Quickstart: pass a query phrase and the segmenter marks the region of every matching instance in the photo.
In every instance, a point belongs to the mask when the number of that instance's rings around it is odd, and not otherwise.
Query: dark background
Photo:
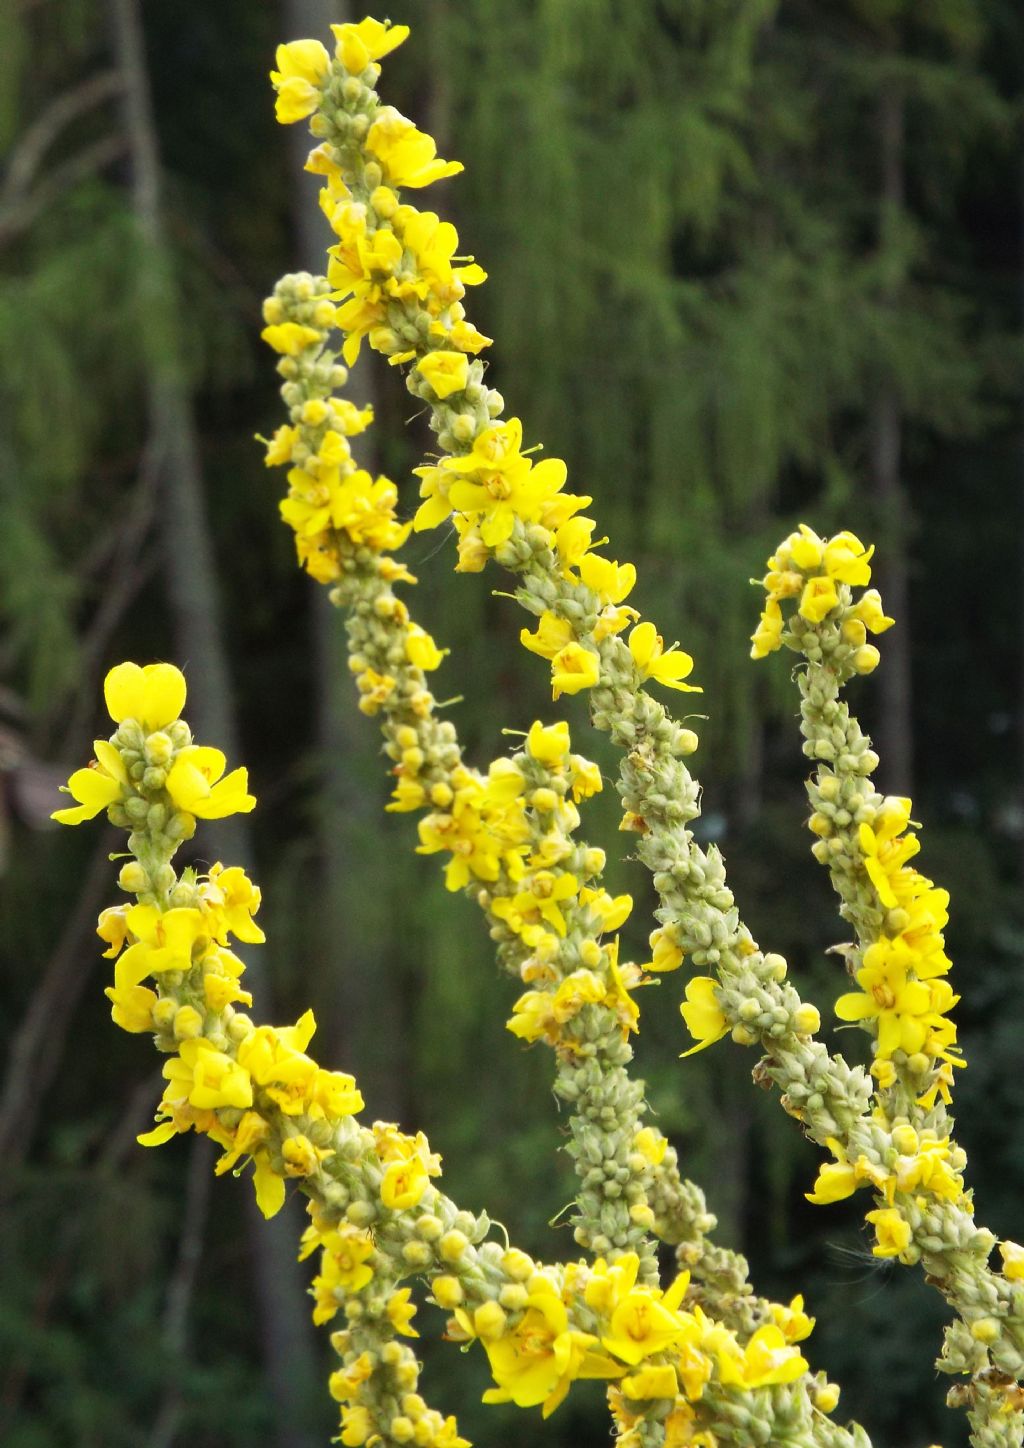
[[[172,658],[188,670],[192,722],[249,768],[260,808],[242,827],[202,830],[199,854],[249,862],[265,894],[266,946],[247,957],[278,1022],[315,1007],[320,1059],[358,1073],[370,1114],[428,1130],[455,1198],[506,1223],[517,1243],[546,1257],[574,1255],[570,1230],[550,1224],[573,1194],[543,1048],[526,1052],[504,1029],[516,986],[497,974],[477,910],[443,891],[437,861],[414,855],[411,818],[383,815],[387,786],[374,727],[352,707],[335,618],[297,567],[255,435],[281,421],[271,357],[258,341],[261,299],[282,271],[317,266],[329,236],[298,170],[306,136],[275,126],[268,75],[275,45],[350,17],[329,0],[9,0],[0,14],[0,858],[0,1439],[11,1448],[154,1448],[324,1444],[336,1429],[325,1340],[305,1323],[308,1267],[290,1268],[301,1210],[276,1234],[251,1221],[249,1182],[211,1179],[207,1142],[136,1148],[160,1088],[152,1051],[110,1026],[92,921],[116,896],[113,833],[45,829],[52,791],[107,728],[100,704],[103,672],[120,659]],[[899,626],[882,638],[883,667],[854,694],[883,754],[882,785],[915,798],[927,872],[954,892],[949,940],[967,1058],[956,1104],[981,1220],[1002,1235],[1021,1235],[1022,1002],[1024,483],[1021,370],[1024,14],[1014,0],[394,0],[391,18],[413,24],[413,38],[384,64],[383,93],[468,168],[419,200],[451,216],[492,279],[471,297],[473,320],[494,339],[491,380],[594,505],[611,556],[638,563],[637,605],[696,657],[704,836],[720,841],[754,936],[783,953],[825,1017],[841,983],[824,948],[845,938],[824,878],[809,857],[795,699],[786,658],[747,660],[765,556],[795,522],[855,530],[879,546],[878,582]],[[855,1203],[809,1207],[817,1156],[748,1076],[754,1057],[729,1043],[681,1064],[680,976],[645,996],[639,1060],[657,1116],[765,1293],[805,1296],[818,1321],[809,1356],[844,1384],[839,1417],[857,1416],[886,1445],[964,1441],[935,1371],[944,1308],[917,1273],[874,1261]],[[453,654],[437,677],[477,763],[508,746],[500,732],[552,714],[544,670],[517,647],[521,618],[496,575],[453,577],[454,551],[433,534],[409,542],[417,616]],[[427,1394],[479,1442],[601,1444],[608,1434],[600,1386],[581,1383],[549,1424],[477,1402],[488,1380],[484,1355],[434,1347],[441,1315],[421,1309]],[[393,374],[368,366],[352,385],[379,410],[370,445],[410,506],[426,432]],[[637,897],[623,949],[642,960],[653,901],[646,874],[625,860],[612,789],[588,807],[587,834],[610,848],[612,883]],[[615,763],[569,699],[575,741],[614,777]],[[863,1060],[867,1038],[848,1030],[834,1039]]]

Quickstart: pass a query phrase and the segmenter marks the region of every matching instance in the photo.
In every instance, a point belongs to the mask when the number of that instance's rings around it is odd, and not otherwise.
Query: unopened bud
[[[149,879],[146,871],[141,864],[133,860],[122,866],[118,876],[118,884],[126,893],[141,894],[149,888]]]
[[[1001,1330],[999,1321],[992,1317],[984,1317],[972,1322],[970,1329],[972,1337],[984,1344],[990,1344],[996,1341],[1000,1335]]]
[[[442,1274],[433,1279],[431,1289],[435,1300],[441,1308],[449,1311],[460,1305],[464,1298],[463,1288],[457,1278],[448,1274]]]
[[[699,738],[693,730],[686,728],[682,728],[677,731],[672,744],[673,752],[684,757],[693,754],[699,748]]]
[[[777,953],[769,953],[764,956],[764,964],[772,979],[780,983],[786,978],[787,966],[785,959]]]
[[[178,1007],[175,1001],[169,998],[164,998],[157,1001],[153,1008],[153,1023],[156,1029],[164,1031],[170,1029],[174,1020]]]
[[[197,1009],[190,1005],[185,1005],[176,1010],[173,1020],[173,1034],[177,1040],[185,1040],[194,1039],[202,1033],[203,1019]]]
[[[794,1031],[799,1035],[811,1035],[818,1031],[821,1024],[820,1013],[814,1005],[807,1003],[802,1003],[792,1015],[792,1023]]]
[[[480,1306],[473,1315],[474,1326],[478,1336],[484,1339],[493,1339],[500,1338],[503,1334],[507,1325],[507,1315],[500,1305],[495,1301],[488,1301]]]
[[[818,1410],[824,1413],[831,1413],[837,1405],[840,1397],[840,1387],[833,1383],[827,1383],[823,1385],[815,1385],[813,1392],[813,1403]]]
[[[440,1255],[443,1260],[454,1263],[460,1260],[469,1246],[468,1238],[460,1230],[454,1229],[445,1234],[441,1239],[439,1246]]]

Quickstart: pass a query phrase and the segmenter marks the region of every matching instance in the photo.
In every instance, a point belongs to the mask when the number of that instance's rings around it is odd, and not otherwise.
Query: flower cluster
[[[613,1265],[600,1258],[589,1269],[573,1263],[560,1277],[538,1270],[524,1253],[509,1253],[508,1266],[515,1283],[498,1300],[471,1313],[456,1304],[448,1334],[456,1340],[479,1340],[486,1351],[497,1387],[484,1394],[487,1402],[511,1401],[522,1407],[540,1405],[545,1418],[562,1402],[572,1381],[579,1378],[613,1379],[612,1406],[621,1429],[619,1442],[638,1444],[641,1440],[635,1430],[653,1403],[665,1404],[660,1415],[695,1423],[695,1409],[710,1382],[749,1392],[758,1388],[792,1383],[806,1374],[808,1365],[794,1344],[809,1334],[814,1322],[801,1312],[776,1306],[777,1320],[760,1327],[743,1345],[729,1329],[708,1319],[698,1306],[689,1312],[683,1306],[690,1275],[683,1271],[666,1290],[638,1282],[639,1258],[625,1253]],[[592,1327],[588,1332],[572,1325],[573,1318]],[[447,1296],[434,1282],[435,1298]]]
[[[921,1263],[961,1316],[947,1331],[940,1368],[976,1374],[969,1399],[978,1420],[1016,1412],[1015,1389],[990,1401],[982,1384],[991,1364],[1011,1379],[1021,1374],[1021,1335],[1009,1268],[1014,1244],[1005,1244],[1003,1276],[993,1275],[986,1263],[995,1238],[974,1222],[971,1195],[964,1187],[965,1153],[955,1143],[948,1114],[954,1069],[964,1064],[949,1013],[958,1000],[946,978],[950,967],[943,936],[950,897],[914,867],[921,846],[912,825],[910,799],[880,795],[869,782],[879,760],[840,694],[848,680],[877,666],[878,650],[865,642],[866,631],[880,633],[891,625],[876,589],[869,589],[871,551],[849,532],[824,541],[803,524],[768,562],[768,609],[758,633],[763,637],[769,616],[775,641],[804,656],[808,666],[799,674],[804,752],[817,765],[808,787],[814,856],[828,866],[842,914],[856,928],[856,943],[840,948],[859,989],[839,996],[835,1011],[842,1021],[861,1023],[872,1034],[877,1103],[871,1113],[841,1137],[827,1138],[833,1160],[822,1167],[809,1200],[820,1205],[842,1199],[864,1185],[874,1190],[875,1208],[865,1215],[875,1234],[874,1255]],[[787,617],[784,600],[799,600]]]
[[[949,897],[911,864],[920,850],[918,836],[910,829],[912,804],[908,798],[880,797],[865,787],[876,756],[863,747],[855,755],[848,750],[847,726],[835,707],[826,723],[823,717],[809,740],[820,766],[812,791],[813,811],[808,826],[817,837],[814,855],[845,880],[843,887],[858,923],[867,927],[854,974],[860,990],[839,997],[836,1014],[846,1022],[864,1022],[875,1036],[875,1076],[888,1085],[896,1078],[892,1058],[913,1059],[916,1077],[926,1075],[937,1061],[944,1064],[930,1078],[947,1099],[952,1067],[962,1063],[956,1048],[956,1028],[948,1015],[958,999],[945,977],[950,968],[943,937]],[[867,629],[878,634],[892,625],[874,588],[852,597],[870,582],[872,550],[847,531],[825,541],[804,524],[784,541],[768,563],[766,608],[752,650],[757,658],[783,643],[808,657],[813,671],[824,662],[824,652],[838,680],[873,671],[879,660],[878,649],[864,641]],[[781,602],[799,599],[786,634]]]
[[[864,587],[870,580],[870,561],[874,548],[866,548],[854,534],[844,531],[825,541],[804,523],[788,537],[768,561],[768,572],[762,582],[767,594],[764,610],[752,640],[751,656],[757,660],[780,648],[783,642],[783,600],[799,599],[796,610],[799,617],[811,623],[819,623],[839,608],[841,585]],[[865,595],[845,619],[844,641],[852,648],[851,665],[859,673],[871,673],[879,661],[878,650],[866,642],[867,631],[877,634],[892,626],[894,620],[884,615],[879,594],[874,589]]]
[[[339,38],[333,60],[319,47],[315,95],[291,106],[292,68],[307,69],[315,42],[302,41],[280,49],[273,79],[278,92],[279,120],[298,120],[315,110],[313,133],[324,138],[309,157],[308,168],[325,179],[321,204],[339,241],[330,249],[327,273],[347,363],[355,360],[364,338],[395,366],[411,363],[406,385],[432,407],[432,425],[446,454],[419,469],[421,502],[412,524],[418,530],[452,521],[458,536],[459,570],[477,571],[528,531],[535,547],[549,549],[578,603],[596,615],[586,643],[570,612],[536,608],[540,621],[536,634],[523,633],[523,644],[551,660],[553,698],[594,687],[601,676],[600,642],[637,623],[638,611],[623,604],[635,581],[635,569],[590,552],[596,523],[580,512],[592,499],[564,492],[568,469],[561,459],[532,460],[518,419],[501,420],[503,398],[485,385],[481,352],[491,343],[465,319],[465,288],[485,281],[485,272],[470,259],[457,266],[458,234],[452,225],[399,199],[399,187],[422,187],[462,168],[437,159],[433,141],[392,108],[381,106],[371,86],[380,72],[376,60],[406,37],[405,27],[382,28],[355,47]],[[666,648],[654,625],[646,621],[632,630],[626,655],[634,678],[686,690],[693,659],[677,647]]]
[[[236,868],[175,872],[169,861],[197,822],[253,807],[245,774],[193,741],[182,719],[185,680],[171,666],[120,666],[106,681],[116,733],[69,782],[76,805],[57,816],[73,824],[102,812],[131,833],[120,885],[137,900],[105,911],[99,926],[116,974],[109,992],[117,1024],[152,1035],[168,1057],[153,1144],[194,1128],[221,1145],[220,1172],[252,1163],[259,1204],[269,1216],[293,1185],[310,1199],[302,1256],[317,1254],[314,1318],[332,1324],[342,1443],[464,1444],[455,1425],[419,1396],[411,1277],[425,1278],[456,1342],[481,1341],[496,1385],[486,1397],[553,1412],[577,1378],[605,1378],[621,1444],[864,1442],[827,1422],[839,1390],[810,1376],[797,1346],[812,1328],[799,1297],[786,1307],[752,1298],[741,1261],[710,1246],[703,1197],[675,1171],[675,1153],[644,1119],[643,1086],[628,1076],[638,988],[651,974],[694,966],[681,1011],[699,1049],[726,1035],[765,1050],[756,1075],[783,1086],[783,1105],[831,1154],[810,1198],[825,1203],[871,1187],[877,1255],[920,1261],[957,1309],[941,1366],[971,1375],[970,1404],[986,1445],[1018,1420],[1012,1380],[1021,1370],[1024,1249],[1004,1241],[1000,1275],[985,1265],[995,1239],[976,1226],[945,1109],[956,1053],[943,936],[948,898],[915,870],[909,803],[872,794],[873,752],[829,690],[879,663],[867,636],[889,626],[876,593],[850,594],[870,582],[870,552],[850,533],[823,541],[804,526],[771,559],[755,657],[786,644],[804,653],[806,750],[820,765],[812,790],[812,828],[859,938],[847,957],[860,989],[840,999],[841,1018],[866,1022],[875,1037],[875,1109],[867,1076],[817,1043],[818,1011],[799,1000],[780,957],[760,951],[740,919],[717,850],[701,851],[687,827],[698,812],[697,788],[683,762],[698,742],[643,687],[648,680],[686,692],[693,662],[629,604],[636,570],[594,552],[596,527],[558,459],[535,461],[498,394],[483,384],[485,339],[465,318],[465,289],[485,279],[447,222],[402,202],[400,187],[421,188],[461,168],[438,157],[432,139],[374,95],[378,62],[408,31],[371,20],[334,28],[334,56],[315,40],[280,47],[274,77],[282,123],[309,118],[319,144],[310,159],[336,239],[324,278],[286,277],[267,306],[264,339],[278,354],[289,418],[267,446],[267,463],[289,467],[282,510],[304,567],[348,610],[349,658],[364,713],[379,716],[395,782],[390,810],[419,812],[420,852],[444,854],[447,887],[468,889],[486,914],[503,965],[526,986],[508,1021],[513,1035],[553,1046],[580,1186],[573,1226],[596,1260],[546,1267],[487,1240],[488,1221],[460,1211],[435,1185],[441,1163],[422,1136],[357,1121],[363,1100],[351,1077],[321,1068],[310,1054],[312,1014],[287,1027],[258,1026],[236,1008],[251,1004],[234,944],[259,944],[259,890]],[[647,966],[620,961],[617,932],[633,903],[601,889],[604,854],[577,838],[581,804],[603,784],[597,767],[572,752],[567,725],[534,723],[518,752],[480,772],[465,765],[453,725],[440,719],[427,679],[445,655],[393,590],[416,580],[393,556],[409,532],[452,521],[462,572],[478,571],[492,557],[519,576],[516,596],[537,622],[521,641],[550,663],[553,697],[587,692],[594,722],[622,749],[623,818],[661,898]],[[408,388],[427,403],[441,453],[419,470],[421,504],[412,522],[401,521],[395,485],[358,468],[349,443],[372,419],[335,395],[364,340],[407,372]],[[663,1289],[649,1232],[654,1228],[694,1265]]]
[[[197,818],[212,819],[252,810],[256,801],[248,792],[247,770],[238,768],[225,776],[226,758],[218,749],[194,745],[189,730],[180,718],[185,698],[184,678],[174,666],[158,664],[143,668],[127,662],[107,674],[104,691],[109,717],[121,727],[109,741],[95,741],[95,757],[86,768],[74,771],[66,788],[77,805],[54,812],[53,818],[63,824],[80,824],[107,809],[113,822],[124,827],[146,823],[176,840],[191,838]]]
[[[263,339],[281,355],[279,366],[294,421],[278,428],[266,449],[267,466],[290,465],[288,475],[289,493],[280,506],[282,517],[294,529],[299,562],[318,582],[335,582],[341,576],[342,562],[337,540],[341,534],[353,548],[364,547],[376,553],[399,548],[410,529],[396,520],[397,489],[384,477],[373,478],[354,464],[348,439],[362,432],[372,420],[372,408],[359,409],[332,393],[346,381],[347,370],[322,352],[325,333],[335,324],[335,307],[311,279],[285,278],[265,305]]]
[[[429,1407],[418,1391],[419,1364],[404,1339],[417,1337],[409,1276],[426,1278],[436,1303],[452,1314],[449,1337],[483,1342],[496,1386],[486,1398],[554,1411],[574,1380],[596,1376],[615,1380],[619,1420],[676,1414],[695,1425],[735,1410],[738,1398],[772,1384],[801,1384],[798,1405],[806,1428],[823,1388],[803,1386],[808,1366],[794,1346],[812,1327],[803,1312],[769,1304],[772,1320],[742,1337],[695,1306],[685,1309],[686,1273],[666,1290],[640,1280],[640,1257],[621,1253],[615,1262],[544,1267],[513,1247],[487,1243],[488,1220],[460,1210],[435,1187],[441,1161],[425,1139],[384,1123],[358,1124],[363,1099],[350,1076],[322,1068],[307,1051],[315,1026],[309,1011],[292,1027],[259,1026],[236,1008],[243,965],[227,948],[230,941],[260,944],[259,891],[239,868],[214,865],[204,877],[170,864],[185,835],[169,825],[164,781],[138,776],[132,791],[107,802],[107,817],[129,831],[130,862],[121,869],[120,884],[137,902],[104,911],[98,930],[132,991],[152,979],[152,1002],[115,1000],[114,1019],[131,1031],[149,1031],[167,1058],[157,1127],[139,1140],[153,1146],[189,1128],[208,1135],[223,1148],[217,1172],[253,1163],[258,1203],[268,1216],[280,1209],[290,1182],[308,1195],[311,1220],[301,1242],[300,1258],[319,1254],[313,1289],[315,1322],[331,1323],[343,1312],[347,1324],[331,1335],[341,1363],[330,1379],[331,1392],[341,1405],[341,1443],[412,1442],[427,1448],[469,1448],[452,1419]],[[180,713],[185,701],[185,679],[172,665],[154,665],[145,670],[122,665],[108,676],[106,694],[119,729],[110,744],[131,779],[136,734],[172,733],[183,749],[193,747]],[[534,726],[522,756],[585,791],[593,782],[593,767],[569,753],[564,731]],[[648,1130],[633,1143],[640,1154],[658,1155],[656,1135]],[[208,988],[211,974],[231,983],[225,991]],[[136,798],[148,802],[145,813],[127,807]],[[215,964],[226,953],[234,964]]]
[[[478,571],[492,556],[519,576],[516,598],[539,620],[522,642],[550,662],[553,697],[588,691],[593,719],[622,749],[623,827],[637,832],[639,857],[651,868],[661,900],[652,948],[673,969],[685,959],[715,972],[689,981],[683,1013],[701,1046],[730,1031],[735,1040],[765,1048],[760,1077],[782,1085],[784,1106],[817,1141],[836,1141],[852,1160],[881,1160],[888,1137],[869,1115],[870,1080],[817,1042],[818,1012],[798,999],[780,956],[761,952],[738,917],[717,850],[701,851],[686,826],[698,812],[698,789],[683,763],[698,741],[642,689],[648,678],[684,690],[692,662],[626,604],[636,573],[591,551],[596,524],[581,513],[588,500],[564,493],[565,470],[558,460],[534,465],[517,421],[502,422],[503,399],[485,384],[480,351],[489,343],[465,321],[464,290],[484,277],[467,258],[465,277],[425,264],[418,224],[451,264],[458,239],[433,213],[414,213],[397,196],[401,184],[423,185],[455,169],[438,159],[432,140],[379,103],[374,90],[382,26],[363,52],[340,45],[321,77],[311,128],[319,141],[309,166],[327,179],[322,202],[340,240],[331,262],[346,358],[354,358],[364,337],[398,367],[410,362],[406,386],[427,403],[441,453],[421,470],[421,504],[414,526],[429,527],[451,520],[459,540],[459,571]],[[513,853],[480,889],[471,869],[465,878],[506,933],[497,937],[509,964],[518,958],[543,997],[516,1011],[528,1037],[538,1029],[563,1061],[574,1024],[593,1012],[611,1013],[611,995],[597,1001],[598,984],[580,975],[554,1004],[573,970],[590,970],[566,950],[586,887],[576,865],[532,871],[530,850]],[[782,599],[798,597],[804,626],[828,617],[842,590],[861,585],[869,554],[851,534],[825,542],[801,529],[797,565],[780,554],[778,588],[766,621],[770,639]],[[430,773],[421,799],[418,753],[432,771],[432,754],[410,732],[397,739],[392,695],[380,685],[381,710],[399,781],[393,807],[419,808],[427,798],[443,816],[454,798],[449,781]],[[860,616],[848,618],[844,644],[857,672],[871,672],[878,655],[865,637],[887,626],[879,604],[866,595]],[[417,162],[384,156],[376,127],[382,116],[416,147]],[[556,969],[516,931],[519,920],[541,940],[557,941]],[[1000,1399],[978,1381],[975,1399],[987,1413],[1003,1411]],[[1016,1350],[1006,1338],[1000,1345],[1000,1368],[1015,1372]],[[977,1373],[980,1365],[948,1351],[943,1366]],[[921,1221],[938,1241],[951,1235],[948,1221],[925,1223]],[[603,971],[618,969],[616,957],[596,940]],[[451,769],[461,763],[453,733],[445,739]],[[336,599],[362,611],[352,590],[337,588]],[[514,876],[535,873],[542,897]],[[472,815],[465,851],[476,855]],[[611,1081],[607,1034],[602,1079]],[[528,805],[525,819],[535,834],[535,811]]]
[[[508,1027],[525,1040],[545,1039],[559,1053],[558,1093],[574,1108],[569,1148],[585,1181],[574,1220],[578,1240],[601,1250],[638,1250],[648,1274],[657,1269],[652,1247],[643,1240],[653,1214],[647,1203],[655,1163],[632,1149],[645,1108],[642,1089],[627,1079],[625,1037],[636,1028],[638,1012],[631,993],[643,975],[636,965],[619,965],[617,941],[601,944],[601,937],[618,929],[631,907],[629,897],[611,898],[599,885],[605,854],[570,839],[580,820],[576,806],[602,787],[597,766],[570,752],[567,725],[534,725],[520,754],[495,760],[485,774],[464,764],[453,724],[438,721],[424,674],[442,664],[443,653],[394,594],[393,584],[415,581],[387,550],[402,544],[406,529],[372,545],[331,518],[316,517],[316,558],[329,561],[317,575],[334,586],[331,599],[349,610],[350,663],[364,711],[379,716],[396,778],[389,811],[424,811],[418,825],[420,852],[446,855],[445,878],[449,889],[466,889],[485,908],[505,966],[531,987],[516,1005]],[[271,345],[280,345],[282,328],[298,328],[302,347],[280,363],[291,420],[268,445],[268,463],[302,462],[304,474],[324,448],[325,413],[336,418],[368,419],[324,390],[345,373],[328,347],[329,313],[325,279],[285,277],[267,307]],[[591,553],[580,565],[602,586],[624,596],[636,574],[630,566],[606,564]],[[359,469],[334,427],[328,440],[334,480],[344,487]],[[290,496],[281,509],[291,523],[296,483],[293,469]],[[677,965],[662,951],[656,968]],[[689,1199],[672,1191],[679,1206]]]

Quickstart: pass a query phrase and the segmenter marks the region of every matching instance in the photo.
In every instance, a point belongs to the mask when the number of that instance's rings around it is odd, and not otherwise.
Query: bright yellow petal
[[[141,713],[144,690],[144,678],[142,669],[135,663],[125,662],[110,670],[104,680],[104,695],[107,708],[111,718],[118,723],[129,717],[138,719]]]
[[[147,1133],[138,1135],[136,1139],[139,1144],[148,1147],[155,1147],[165,1143],[178,1133],[176,1128],[171,1122],[163,1122]]]
[[[158,730],[179,719],[185,705],[187,690],[184,674],[172,664],[158,663],[144,667],[143,674],[142,723],[147,730]]]
[[[256,1161],[256,1170],[252,1180],[256,1190],[256,1204],[265,1217],[275,1217],[284,1205],[285,1192],[284,1181],[274,1172],[265,1156],[259,1156]]]

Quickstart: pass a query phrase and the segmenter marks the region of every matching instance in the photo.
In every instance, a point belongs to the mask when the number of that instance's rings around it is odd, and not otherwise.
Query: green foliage
[[[758,672],[745,659],[756,603],[747,582],[792,521],[855,528],[883,543],[885,520],[866,488],[874,399],[889,387],[903,410],[913,535],[918,742],[935,878],[953,889],[970,1068],[960,1097],[979,1199],[1009,1232],[1022,1186],[997,1122],[1020,1117],[1016,1036],[1021,976],[1011,794],[1020,788],[1010,741],[1018,651],[991,621],[1017,617],[1018,463],[1008,418],[1020,377],[1016,235],[1004,198],[1019,185],[1012,149],[1024,31],[1018,8],[955,0],[851,0],[828,8],[767,0],[476,0],[470,4],[394,0],[392,18],[414,25],[413,41],[388,64],[387,97],[424,123],[468,170],[434,197],[491,274],[473,315],[495,340],[493,382],[596,505],[613,556],[639,564],[641,607],[695,655],[707,829],[719,835],[758,937],[785,952],[823,1005],[839,988],[826,948],[844,937],[797,825],[805,805],[785,669]],[[468,903],[444,895],[435,862],[414,857],[408,817],[381,819],[387,785],[372,726],[344,705],[345,791],[323,803],[324,719],[342,709],[308,627],[312,586],[298,576],[251,433],[278,425],[270,366],[253,362],[258,298],[295,261],[286,135],[273,129],[264,72],[281,27],[271,8],[232,3],[146,12],[169,191],[171,255],[153,257],[136,238],[120,166],[65,193],[0,255],[0,611],[6,684],[29,703],[26,733],[41,753],[58,745],[62,715],[87,666],[174,650],[166,593],[151,568],[99,660],[89,639],[145,452],[144,369],[173,372],[197,392],[208,490],[249,763],[261,798],[259,855],[279,1019],[313,1002],[328,1056],[360,1073],[371,1110],[428,1130],[459,1200],[491,1203],[525,1246],[541,1250],[572,1188],[568,1169],[550,1167],[559,1129],[543,1051],[524,1051],[502,1028],[514,996]],[[270,1406],[247,1313],[236,1312],[241,1192],[225,1181],[192,1311],[199,1351],[169,1368],[158,1336],[181,1213],[182,1154],[112,1177],[95,1159],[121,1079],[139,1057],[131,1040],[114,1047],[100,1001],[64,1055],[76,1089],[60,1084],[46,1107],[72,1127],[40,1140],[0,1209],[0,1361],[26,1361],[27,1383],[3,1439],[19,1448],[145,1442],[170,1373],[185,1403],[179,1443],[269,1442]],[[870,1355],[881,1313],[900,1312],[910,1338],[938,1340],[932,1301],[900,1279],[880,1288],[853,1219],[806,1208],[813,1156],[768,1099],[750,1092],[745,1058],[727,1049],[681,1064],[676,980],[644,993],[641,1060],[656,1113],[765,1288],[784,1298],[824,1260],[809,1306],[822,1319],[812,1349],[847,1386],[842,1409],[891,1438],[874,1386],[895,1370]],[[424,621],[454,656],[439,677],[477,761],[550,707],[542,676],[515,647],[519,622],[491,579],[452,578],[450,551],[416,538],[409,547]],[[61,39],[41,37],[36,8],[0,10],[0,148],[8,151],[53,93],[108,64],[98,6],[61,0]],[[3,1039],[16,1030],[82,872],[74,849],[28,840],[17,822],[18,861],[4,883]],[[428,1390],[482,1442],[522,1442],[522,1419],[470,1404],[483,1388],[447,1350],[428,1356]],[[429,439],[388,377],[379,377],[380,466],[404,486]],[[897,87],[905,110],[904,205],[882,204],[876,108],[885,86]],[[915,1351],[885,1407],[950,1442],[940,1389]],[[624,861],[612,883],[638,894],[623,953],[644,959],[651,902]],[[582,1393],[549,1424],[550,1442],[601,1442]],[[615,847],[616,803],[611,787],[589,807],[585,833]],[[82,1208],[93,1255],[60,1247]],[[829,1298],[860,1325],[853,1354],[848,1317],[825,1319]],[[143,553],[151,565],[160,546],[157,521]],[[55,1255],[63,1265],[40,1317]]]

